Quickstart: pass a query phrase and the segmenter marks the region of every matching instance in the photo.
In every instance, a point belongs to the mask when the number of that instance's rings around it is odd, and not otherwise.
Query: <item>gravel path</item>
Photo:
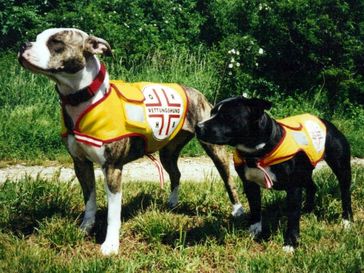
[[[60,181],[70,181],[76,179],[73,168],[67,167],[62,167],[54,163],[54,165],[48,166],[29,166],[22,164],[11,165],[0,169],[0,184],[8,180],[17,181],[27,176],[34,178],[40,177],[38,178],[48,179],[59,178]],[[218,173],[211,160],[207,157],[192,157],[190,158],[180,158],[178,164],[182,175],[181,177],[181,181],[203,181],[207,178],[214,178],[218,177]],[[157,169],[152,162],[148,158],[144,158],[130,163],[125,166],[123,170],[123,181],[150,181],[159,182],[158,172]],[[102,178],[103,174],[100,168],[96,168],[95,172],[97,179]],[[352,162],[364,166],[364,159],[353,159]],[[232,175],[236,176],[232,163],[231,162],[230,167]],[[327,164],[321,161],[316,169],[318,169]],[[166,182],[168,179],[168,174],[164,172]]]

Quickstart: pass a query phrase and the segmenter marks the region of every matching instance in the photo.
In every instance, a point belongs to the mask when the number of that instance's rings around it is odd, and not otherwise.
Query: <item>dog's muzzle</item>
[[[205,127],[203,123],[204,122],[199,122],[195,127],[195,131],[198,138],[200,138],[204,135]]]
[[[19,52],[20,56],[22,54],[28,49],[32,47],[32,43],[30,42],[25,42],[27,43],[23,43],[20,47]]]

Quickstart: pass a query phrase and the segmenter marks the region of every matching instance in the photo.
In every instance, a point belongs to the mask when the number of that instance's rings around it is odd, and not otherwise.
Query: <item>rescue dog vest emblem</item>
[[[149,125],[152,129],[153,136],[158,140],[163,140],[171,135],[183,116],[183,101],[179,93],[175,89],[168,87],[160,85],[151,85],[144,88],[143,92],[145,99],[145,104],[147,115],[147,120]]]

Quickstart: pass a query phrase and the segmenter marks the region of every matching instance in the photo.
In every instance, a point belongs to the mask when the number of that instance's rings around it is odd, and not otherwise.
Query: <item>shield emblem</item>
[[[154,138],[158,140],[163,140],[169,137],[174,131],[178,126],[183,116],[183,108],[184,110],[183,100],[179,93],[174,89],[167,86],[159,85],[147,85],[143,90],[143,92],[145,99],[144,103],[146,108],[147,121],[152,130]]]

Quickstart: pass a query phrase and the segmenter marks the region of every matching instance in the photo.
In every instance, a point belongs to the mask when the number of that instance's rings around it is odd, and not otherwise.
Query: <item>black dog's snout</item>
[[[199,136],[202,134],[204,128],[204,124],[201,122],[200,122],[195,126],[195,130],[198,137]]]
[[[28,42],[25,43],[23,43],[20,47],[20,51],[19,49],[20,54],[23,53],[23,52],[31,47],[32,47],[32,43]]]

